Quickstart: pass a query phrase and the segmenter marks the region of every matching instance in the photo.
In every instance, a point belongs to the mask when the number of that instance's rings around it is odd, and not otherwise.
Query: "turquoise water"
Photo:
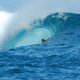
[[[34,45],[24,46],[12,49],[5,51],[0,51],[0,80],[80,80],[80,26],[76,25],[77,26],[73,25],[77,23],[73,23],[71,27],[67,27],[66,29],[61,29],[55,36],[51,37],[47,43],[38,44]],[[69,23],[68,25],[70,26]]]

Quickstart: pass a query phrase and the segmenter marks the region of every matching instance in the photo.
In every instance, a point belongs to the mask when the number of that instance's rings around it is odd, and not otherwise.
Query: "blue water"
[[[47,43],[37,44],[36,45],[24,46],[8,50],[9,51],[0,51],[0,80],[80,80],[80,26],[76,25],[77,26],[73,25],[70,27],[65,28],[67,29],[61,29],[61,31],[57,32],[55,36],[51,37]]]

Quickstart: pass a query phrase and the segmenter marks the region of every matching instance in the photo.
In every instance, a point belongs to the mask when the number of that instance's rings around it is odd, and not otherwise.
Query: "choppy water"
[[[46,43],[37,45],[22,47],[3,52],[0,52],[0,80],[80,80],[80,26],[75,26],[77,27],[69,28],[68,28],[62,32],[61,32],[55,36],[57,37],[52,38]]]

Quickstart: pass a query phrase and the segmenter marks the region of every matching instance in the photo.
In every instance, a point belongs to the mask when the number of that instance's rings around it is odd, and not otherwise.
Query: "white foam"
[[[5,11],[0,11],[0,47],[3,42],[5,35],[6,34],[7,26],[9,23],[11,19],[12,15],[13,14]]]

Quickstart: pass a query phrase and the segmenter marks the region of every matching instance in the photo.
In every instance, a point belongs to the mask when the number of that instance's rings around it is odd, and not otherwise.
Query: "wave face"
[[[11,36],[7,35],[9,36],[7,40],[7,37],[4,41],[2,46],[1,47],[2,50],[13,48],[20,47],[20,46],[24,46],[36,44],[40,44],[42,43],[41,40],[43,38],[50,38],[54,36],[55,38],[56,36],[56,35],[60,33],[60,32],[72,27],[76,26],[80,26],[80,16],[79,14],[67,13],[55,13],[53,14],[52,14],[48,16],[42,20],[40,19],[36,20],[29,24],[30,28],[29,26],[30,29],[23,28],[19,30],[19,31],[15,33],[14,29],[13,32],[14,33],[16,34],[14,35],[9,35]],[[10,32],[9,34],[11,34]]]
[[[68,19],[67,17],[66,21],[62,19],[62,17],[59,18],[55,15],[58,15],[58,13],[54,14],[53,14],[47,17],[43,20],[44,22],[43,24],[45,25],[44,28],[45,26],[44,30],[41,26],[41,29],[38,25],[38,29],[35,27],[34,26],[34,30],[32,29],[36,34],[37,29],[38,31],[37,34],[38,35],[39,35],[42,37],[42,32],[45,32],[49,34],[52,30],[53,29],[55,33],[54,36],[51,37],[47,43],[41,44],[32,45],[28,46],[20,47],[13,49],[11,49],[7,51],[1,52],[0,50],[0,80],[80,80],[80,15],[76,14],[71,14],[69,13],[64,15],[68,16]],[[19,32],[23,34],[20,34],[19,37],[24,35],[25,37],[26,35],[26,31],[24,30],[23,32]],[[51,24],[57,25],[59,26],[55,26],[55,28],[51,27],[53,26],[48,26]],[[41,30],[41,35],[39,34],[38,34]],[[33,35],[33,33],[31,30],[32,34],[29,35]],[[56,17],[51,17],[54,15]],[[59,24],[60,21],[60,26],[57,24]],[[63,23],[64,25],[64,26],[62,25]],[[52,31],[51,35],[53,33]],[[36,37],[34,39],[38,37],[36,36]]]

